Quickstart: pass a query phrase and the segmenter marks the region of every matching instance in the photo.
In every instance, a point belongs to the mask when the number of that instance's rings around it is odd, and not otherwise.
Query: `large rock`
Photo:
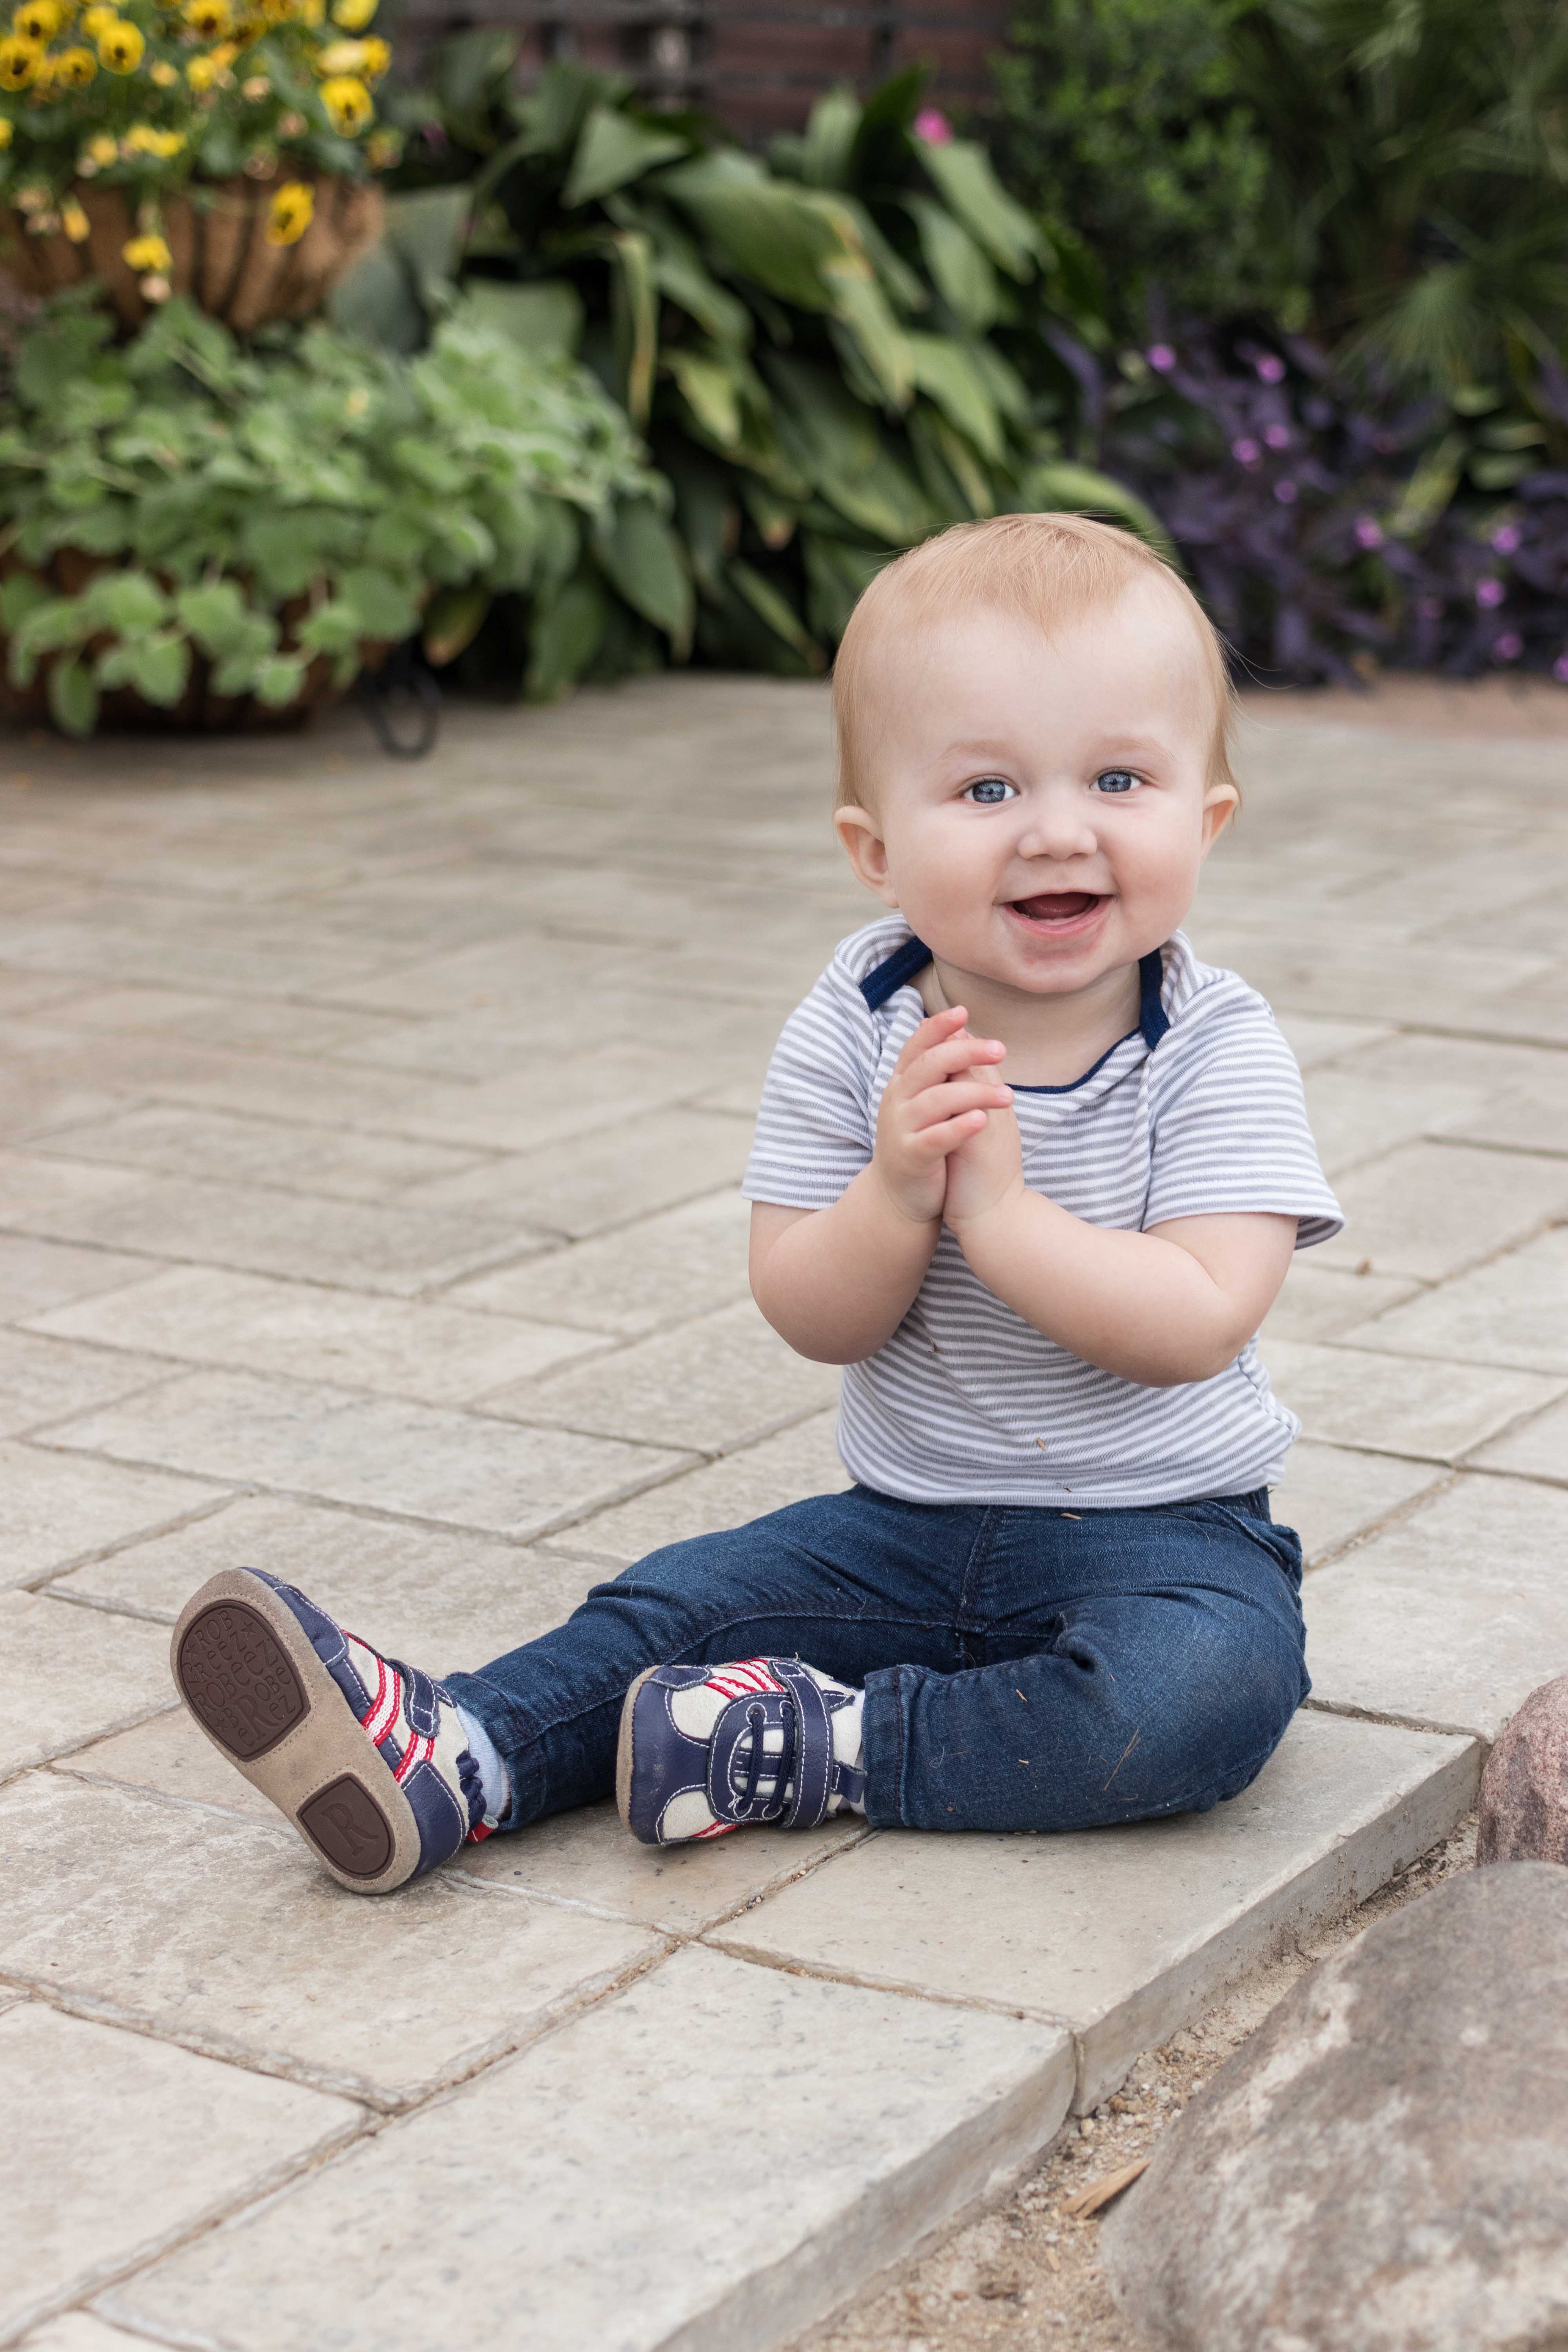
[[[1183,2352],[1568,2352],[1568,1872],[1523,1863],[1458,1877],[1384,1919],[1304,1978],[1166,2135],[1152,2165],[1106,2225],[1103,2243],[1118,2300],[1153,2343]]]
[[[1507,1724],[1492,1750],[1481,1782],[1478,1842],[1478,1863],[1533,1860],[1568,1864],[1568,1675],[1562,1675],[1534,1690]]]

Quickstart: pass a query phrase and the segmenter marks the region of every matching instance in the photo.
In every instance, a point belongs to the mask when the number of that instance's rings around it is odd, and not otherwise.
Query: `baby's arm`
[[[1258,1330],[1284,1282],[1297,1238],[1296,1216],[1261,1213],[1210,1214],[1182,1218],[1140,1232],[1100,1229],[1024,1186],[1019,1181],[974,1215],[951,1222],[971,1267],[986,1287],[1043,1334],[1078,1357],[1130,1381],[1159,1388],[1202,1381],[1225,1370]]]
[[[893,1335],[915,1298],[941,1232],[948,1155],[984,1128],[987,1112],[1011,1104],[1010,1090],[973,1075],[961,1076],[1003,1058],[1000,1044],[963,1036],[964,1009],[956,1006],[924,1021],[907,1042],[882,1097],[873,1156],[830,1209],[808,1210],[760,1202],[752,1206],[750,1271],[752,1293],[765,1318],[799,1354],[818,1361],[847,1364],[871,1355]]]

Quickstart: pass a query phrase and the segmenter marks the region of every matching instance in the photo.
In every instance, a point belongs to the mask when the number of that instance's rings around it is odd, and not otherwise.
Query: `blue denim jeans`
[[[622,1698],[644,1667],[783,1653],[864,1687],[868,1818],[880,1827],[1055,1832],[1212,1808],[1256,1778],[1310,1687],[1303,1663],[1300,1543],[1293,1531],[1271,1523],[1265,1492],[1138,1508],[1089,1510],[908,1503],[858,1486],[797,1503],[750,1524],[668,1547],[595,1590],[564,1624],[479,1670],[444,1677],[459,1702],[482,1722],[509,1767],[513,1794],[507,1830],[610,1794]]]

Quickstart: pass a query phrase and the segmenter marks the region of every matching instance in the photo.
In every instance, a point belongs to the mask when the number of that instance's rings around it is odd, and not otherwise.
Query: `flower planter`
[[[243,335],[272,320],[309,317],[320,310],[332,289],[381,233],[384,205],[379,187],[368,181],[285,173],[276,168],[265,178],[247,176],[193,189],[163,201],[161,231],[172,257],[166,274],[170,294],[188,294],[202,310]],[[124,330],[134,332],[154,309],[142,291],[143,278],[123,259],[123,247],[138,235],[138,222],[122,189],[78,181],[70,191],[90,224],[88,238],[75,244],[61,232],[35,236],[16,209],[0,210],[0,268],[27,292],[45,297],[91,278],[100,281]],[[302,179],[314,194],[314,216],[296,242],[281,246],[268,242],[267,232],[274,187],[285,177]]]
[[[351,690],[336,683],[333,660],[320,655],[306,668],[300,693],[286,706],[274,707],[251,695],[222,695],[212,689],[213,664],[193,646],[190,679],[178,704],[156,706],[130,687],[103,692],[98,724],[100,729],[190,732],[288,731],[300,729]],[[9,677],[9,636],[0,628],[0,719],[28,725],[54,727],[48,695],[49,675],[61,655],[45,656],[29,685],[18,688]],[[72,549],[58,550],[44,575],[52,588],[63,594],[78,594],[105,565]],[[310,611],[310,599],[302,595],[279,612],[283,651],[296,650],[292,630]],[[386,640],[362,641],[357,649],[360,670],[374,672],[383,665],[391,647]],[[16,567],[10,561],[0,562],[0,578]]]

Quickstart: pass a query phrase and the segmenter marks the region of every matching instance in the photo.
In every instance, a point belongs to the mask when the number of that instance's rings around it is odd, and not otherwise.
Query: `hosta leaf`
[[[907,339],[915,383],[990,463],[1001,465],[1006,453],[1002,420],[984,375],[964,346],[951,338],[912,333]]]
[[[626,502],[617,508],[609,524],[595,535],[595,545],[600,564],[625,600],[668,635],[679,659],[689,651],[693,610],[692,585],[674,536],[649,499]]]
[[[99,688],[88,669],[79,660],[58,662],[49,673],[48,699],[52,717],[65,733],[84,738],[91,734],[96,724],[100,699]]]
[[[533,700],[551,700],[562,694],[591,663],[603,638],[608,609],[604,591],[597,583],[580,574],[541,611],[537,604],[531,636],[531,655],[525,679],[525,693]]]
[[[781,592],[749,564],[737,559],[729,565],[727,578],[759,618],[816,671],[826,666],[824,653]]]
[[[833,293],[821,274],[826,262],[845,257],[846,249],[837,227],[804,192],[768,180],[751,160],[726,153],[710,155],[677,167],[660,179],[660,189],[693,218],[737,273],[751,277],[770,292],[807,310],[821,311],[833,307]]]
[[[613,241],[617,267],[613,291],[613,314],[624,388],[624,404],[634,425],[643,425],[649,413],[658,349],[658,298],[654,281],[650,239],[638,231],[617,231]]]
[[[978,338],[964,346],[970,359],[985,380],[994,403],[1005,417],[1020,425],[1028,424],[1032,406],[1029,391],[1020,373],[991,341]]]
[[[584,316],[582,298],[569,279],[547,279],[520,285],[477,278],[469,278],[452,317],[456,324],[470,317],[507,335],[531,356],[557,352],[574,357],[581,340]]]
[[[607,194],[645,173],[689,151],[688,141],[675,133],[658,131],[610,106],[595,105],[584,123],[559,202],[568,210]]]
[[[472,584],[468,586],[443,590],[432,602],[425,614],[422,644],[426,659],[436,667],[444,667],[458,657],[475,638],[489,610],[494,597],[487,585]]]
[[[1006,194],[996,178],[984,147],[973,142],[953,140],[942,144],[917,142],[919,155],[946,204],[994,261],[1016,279],[1029,278],[1043,249],[1042,236],[1032,215]]]
[[[801,150],[802,176],[814,187],[837,189],[845,186],[863,110],[850,89],[840,88],[827,93],[812,108]]]
[[[718,343],[744,348],[752,340],[753,323],[744,304],[721,286],[704,264],[695,246],[661,207],[657,217],[644,215],[654,249],[654,277],[660,291],[681,309]]]
[[[938,290],[962,325],[973,334],[982,335],[996,321],[999,307],[998,288],[991,260],[966,231],[944,208],[931,198],[913,194],[905,199],[906,207],[917,225],[924,263]]]
[[[897,321],[879,286],[864,261],[853,260],[828,267],[824,276],[834,290],[834,312],[849,331],[883,397],[894,408],[905,407],[913,392],[914,377],[908,341]]]
[[[886,552],[869,550],[818,533],[802,533],[801,547],[808,581],[808,617],[813,629],[836,645],[861,593],[889,559]]]
[[[743,435],[741,404],[742,383],[736,372],[720,361],[699,352],[677,348],[666,352],[663,362],[702,430],[723,449],[733,449]]]

